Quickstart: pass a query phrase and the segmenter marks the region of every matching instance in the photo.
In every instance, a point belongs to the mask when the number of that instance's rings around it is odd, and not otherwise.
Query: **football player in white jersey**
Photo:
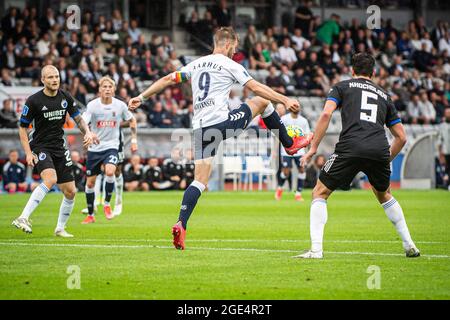
[[[88,211],[88,216],[83,220],[83,224],[95,223],[94,210],[95,191],[94,189],[96,177],[101,171],[102,164],[104,165],[105,185],[104,213],[107,219],[112,219],[114,216],[111,209],[110,202],[114,188],[115,182],[115,173],[119,161],[120,129],[122,121],[131,121],[132,115],[124,102],[118,99],[114,98],[115,86],[114,80],[106,76],[99,80],[99,91],[100,97],[89,102],[83,116],[86,123],[90,123],[92,131],[100,141],[100,143],[88,149],[86,165],[86,172],[87,178],[85,191]],[[132,138],[136,144],[136,130],[132,126]]]
[[[284,104],[291,111],[299,110],[299,102],[282,95],[253,79],[244,67],[231,59],[238,45],[238,36],[231,27],[224,27],[217,30],[214,35],[214,50],[212,54],[200,58],[186,65],[179,70],[159,79],[137,97],[130,99],[128,106],[132,110],[138,107],[146,100],[169,86],[190,80],[193,93],[194,114],[193,118],[195,171],[194,180],[185,191],[178,221],[172,229],[174,247],[178,249],[185,249],[185,239],[187,222],[201,194],[206,188],[212,169],[213,158],[222,140],[237,136],[245,129],[254,117],[261,115],[268,129],[275,133],[286,150],[288,154],[294,154],[299,150],[307,146],[312,141],[312,136],[291,138],[287,133],[284,125],[272,105],[271,101]],[[248,100],[236,109],[229,111],[229,97],[231,88],[236,83],[240,83],[258,96]]]
[[[294,162],[298,170],[297,183],[297,188],[295,194],[295,201],[304,201],[302,197],[301,193],[306,175],[305,169],[300,164],[300,159],[305,153],[305,149],[301,149],[293,155],[289,155],[282,147],[281,150],[281,171],[278,182],[278,187],[275,194],[275,200],[281,200],[283,190],[282,187],[287,179],[292,180],[291,171],[293,163]],[[293,111],[281,117],[281,119],[286,126],[292,125],[293,126],[298,126],[302,130],[305,135],[309,134],[311,130],[307,119],[302,116],[297,111]]]

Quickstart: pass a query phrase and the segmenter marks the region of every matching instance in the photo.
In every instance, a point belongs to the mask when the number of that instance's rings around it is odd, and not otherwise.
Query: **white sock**
[[[64,197],[61,204],[59,214],[57,225],[57,229],[59,230],[63,230],[64,229],[67,222],[73,209],[75,203],[74,199],[71,200]]]
[[[263,118],[265,118],[271,115],[275,110],[275,109],[272,103],[270,102],[262,113],[261,116]]]
[[[123,189],[123,181],[124,183],[123,175],[121,174],[116,178],[115,193],[116,191],[115,200],[115,205],[121,204],[122,203]]]
[[[28,201],[19,218],[22,218],[29,219],[32,213],[40,203],[45,197],[49,191],[48,187],[43,183],[41,183],[32,193]]]
[[[310,226],[311,246],[311,250],[315,252],[319,251],[323,251],[323,240],[324,228],[327,221],[327,201],[321,198],[317,198],[312,201],[310,211]]]
[[[103,175],[99,175],[96,177],[95,186],[94,184],[95,199],[94,206],[97,207],[98,205],[97,199],[101,199],[102,193],[102,181]]]
[[[393,196],[391,199],[384,203],[382,205],[386,214],[389,219],[394,225],[396,229],[402,240],[404,249],[408,249],[411,247],[416,247],[410,235],[404,216],[402,209],[400,205]]]

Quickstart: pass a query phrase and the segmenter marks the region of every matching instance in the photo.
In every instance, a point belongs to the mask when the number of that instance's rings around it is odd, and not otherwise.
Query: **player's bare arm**
[[[336,110],[337,106],[336,102],[331,100],[327,100],[325,104],[324,108],[316,124],[315,133],[314,137],[311,143],[310,149],[301,159],[301,164],[303,167],[306,166],[313,156],[316,154],[318,147],[326,133],[332,116],[332,113]]]
[[[131,152],[133,153],[137,152],[138,148],[137,131],[137,121],[135,117],[134,116],[130,119],[129,123],[131,134]]]
[[[406,143],[407,142],[406,133],[404,127],[401,123],[397,123],[389,128],[391,133],[392,134],[394,138],[392,143],[390,147],[390,161],[392,161],[400,152]]]
[[[245,85],[246,87],[258,96],[264,98],[273,102],[281,103],[285,105],[287,109],[293,112],[298,112],[300,105],[298,100],[289,98],[275,91],[269,87],[253,79],[248,81]]]
[[[19,135],[21,143],[21,144],[26,155],[26,159],[27,165],[33,167],[37,161],[38,160],[35,154],[32,153],[29,143],[27,128],[21,127],[19,127]]]
[[[156,94],[162,91],[167,87],[179,83],[176,79],[177,71],[167,75],[159,79],[137,97],[132,98],[128,103],[129,110],[134,110],[140,106],[143,102],[151,97]]]
[[[93,143],[98,144],[98,138],[94,135],[91,132],[87,124],[84,120],[80,114],[73,118],[84,138],[83,139],[83,146],[86,147],[92,144]]]

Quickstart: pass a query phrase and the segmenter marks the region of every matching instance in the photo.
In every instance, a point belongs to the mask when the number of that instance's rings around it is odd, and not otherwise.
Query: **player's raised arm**
[[[327,130],[333,113],[337,107],[337,103],[333,100],[327,100],[325,104],[324,108],[316,124],[314,137],[311,143],[310,149],[301,159],[301,165],[304,166],[307,164],[316,153],[321,141],[325,135]]]
[[[132,98],[128,103],[128,108],[131,110],[138,108],[142,103],[154,95],[162,91],[167,87],[176,84],[181,83],[188,80],[186,73],[181,71],[175,71],[159,79],[137,97]]]
[[[298,100],[289,98],[275,91],[266,85],[259,82],[253,79],[251,79],[245,84],[245,88],[246,87],[258,96],[274,102],[281,103],[285,105],[287,109],[294,112],[298,112],[300,106]]]

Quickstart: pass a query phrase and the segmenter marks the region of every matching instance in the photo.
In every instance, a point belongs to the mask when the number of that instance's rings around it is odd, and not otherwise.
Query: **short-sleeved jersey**
[[[183,72],[187,79],[190,79],[192,88],[194,112],[192,123],[195,130],[201,127],[207,127],[227,120],[229,111],[229,95],[233,84],[238,83],[243,86],[252,78],[243,66],[237,63],[231,59],[221,54],[212,54],[200,58],[182,67],[180,71]]]
[[[292,113],[289,113],[281,117],[282,122],[285,126],[294,125],[298,126],[299,127],[303,130],[304,134],[306,134],[310,133],[310,127],[307,119],[300,115],[298,115],[295,119],[292,115]],[[305,154],[305,150],[304,148],[299,150],[296,154],[292,155],[292,157],[297,157],[301,156]],[[284,148],[280,148],[281,150],[281,155],[284,156],[291,156],[289,155],[288,155]]]
[[[66,91],[58,90],[56,95],[52,97],[45,94],[42,89],[28,98],[24,106],[20,120],[20,125],[26,128],[32,125],[32,129],[29,135],[29,140],[30,146],[33,151],[37,148],[42,149],[46,149],[50,151],[63,151],[65,145],[64,132],[63,127],[66,120],[66,113],[73,117],[80,114],[75,100]]]
[[[328,94],[327,100],[335,101],[341,113],[342,123],[342,130],[340,134],[339,141],[336,145],[335,153],[343,157],[355,157],[366,158],[376,160],[388,160],[390,155],[389,146],[384,127],[384,125],[389,127],[401,122],[396,109],[389,95],[382,89],[371,81],[363,78],[355,78],[350,80],[342,81],[331,88]]]
[[[97,135],[100,141],[98,145],[92,144],[88,150],[92,152],[99,152],[110,149],[119,149],[121,132],[120,125],[122,120],[127,121],[131,119],[132,115],[127,106],[124,102],[113,97],[112,99],[112,103],[106,105],[101,102],[101,98],[96,98],[88,103],[86,110],[83,114],[83,118],[86,123],[90,123],[91,131]]]

